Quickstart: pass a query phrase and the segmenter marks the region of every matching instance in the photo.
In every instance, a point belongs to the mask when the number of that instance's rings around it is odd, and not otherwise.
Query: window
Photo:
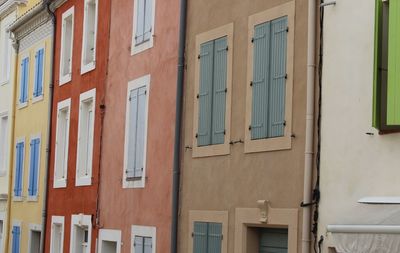
[[[4,221],[2,220],[0,220],[0,252],[2,252],[3,248],[3,243],[4,239],[3,241],[4,233]]]
[[[125,136],[125,150],[123,183],[123,187],[126,188],[136,187],[143,188],[145,185],[146,149],[148,101],[149,94],[150,76],[146,76],[129,83],[128,87],[127,102]]]
[[[22,200],[23,180],[24,157],[25,142],[24,139],[19,139],[16,144],[15,163],[14,185],[14,200],[19,201],[17,200]]]
[[[291,129],[293,66],[293,25],[294,10],[293,3],[292,2],[270,9],[262,13],[256,14],[249,18],[249,27],[252,27],[249,33],[250,37],[248,67],[248,82],[246,106],[246,119],[247,125],[245,131],[245,152],[255,152],[287,149],[291,149]]]
[[[400,87],[399,83],[400,79],[398,72],[400,70],[397,63],[400,55],[400,51],[397,46],[400,41],[397,35],[398,20],[400,20],[399,3],[396,1],[388,1],[376,0],[376,14],[375,37],[375,48],[374,87],[374,105],[373,126],[381,131],[382,133],[400,130],[400,105]]]
[[[33,91],[33,98],[35,99],[41,98],[43,95],[44,74],[44,60],[45,62],[44,53],[44,48],[41,48],[36,51],[35,56],[35,75]]]
[[[117,230],[104,229],[100,229],[99,234],[99,245],[98,250],[99,248],[99,253],[120,253],[121,251],[121,231]]]
[[[32,201],[36,201],[37,200],[38,192],[39,174],[40,162],[40,145],[41,141],[40,136],[36,136],[31,139],[30,146],[30,159],[29,176],[28,197],[28,199]]]
[[[91,230],[92,232],[91,216],[89,215],[85,215],[79,214],[81,215],[72,215],[71,226],[71,236],[70,253],[89,253],[91,248]]]
[[[131,249],[133,249],[134,250],[130,252],[132,253],[155,253],[156,251],[156,229],[155,227],[143,226],[134,226],[136,225],[132,226]]]
[[[21,61],[20,76],[20,80],[19,97],[19,101],[20,107],[23,107],[27,105],[28,97],[28,93],[29,73],[29,56],[25,56],[27,57],[23,57]]]
[[[82,52],[81,73],[85,73],[95,68],[96,45],[97,27],[97,0],[85,0],[84,24]]]
[[[92,170],[93,143],[94,122],[95,118],[95,102],[96,90],[94,89],[80,95],[80,105],[78,133],[77,163],[76,170],[76,186],[89,185],[91,184]]]
[[[11,55],[12,49],[11,44],[12,44],[10,39],[9,34],[7,31],[8,26],[11,24],[12,20],[12,15],[10,15],[4,19],[0,21],[0,85],[4,84],[8,82],[10,77],[11,61]]]
[[[70,120],[70,113],[71,99],[68,99],[58,103],[57,112],[56,146],[55,149],[55,161],[54,178],[54,182],[53,186],[56,188],[66,187],[66,183],[68,163],[69,134]]]
[[[74,8],[73,6],[62,15],[62,30],[61,41],[60,76],[60,85],[64,84],[71,81],[72,71],[72,58],[73,44],[74,22]]]
[[[233,36],[233,23],[196,36],[196,49],[197,55],[195,81],[195,104],[194,119],[193,156],[196,157],[229,154],[230,150],[230,134],[231,84],[232,68]]]
[[[16,225],[14,224],[12,228],[12,246],[11,244],[12,249],[12,253],[20,253],[21,233],[21,227],[20,225]]]
[[[40,253],[40,249],[41,233],[41,229],[40,225],[36,225],[31,224],[30,226],[29,243],[29,248],[28,252],[31,253]]]
[[[153,46],[154,23],[155,9],[155,0],[134,0],[134,17],[133,28],[132,51],[132,55],[143,51]]]
[[[6,174],[8,163],[8,117],[7,113],[2,113],[4,114],[0,114],[0,176],[4,176]]]
[[[52,253],[63,253],[64,235],[64,217],[62,216],[52,216],[51,236],[51,243],[50,247]]]

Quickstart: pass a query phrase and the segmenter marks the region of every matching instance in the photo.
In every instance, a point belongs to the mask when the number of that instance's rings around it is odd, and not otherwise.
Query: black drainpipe
[[[185,50],[186,28],[187,0],[180,0],[180,12],[179,35],[178,63],[177,68],[177,81],[176,104],[175,138],[174,147],[173,175],[172,196],[172,213],[171,236],[171,253],[177,253],[178,227],[179,205],[180,172],[180,156],[181,134],[182,110],[183,97],[184,79]]]

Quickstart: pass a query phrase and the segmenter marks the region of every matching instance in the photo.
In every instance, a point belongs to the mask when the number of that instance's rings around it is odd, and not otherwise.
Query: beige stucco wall
[[[350,1],[337,1],[336,7],[325,7],[324,38],[324,65],[323,70],[322,121],[321,186],[321,196],[319,234],[325,236],[324,252],[327,252],[327,247],[333,245],[332,234],[326,232],[326,226],[330,224],[381,224],[387,222],[391,223],[389,217],[398,210],[399,206],[366,205],[357,203],[360,198],[375,196],[399,196],[400,165],[400,134],[379,135],[378,131],[371,127],[372,122],[374,26],[375,1],[356,0]]]
[[[193,127],[195,62],[198,54],[195,49],[196,35],[233,22],[234,26],[233,47],[233,60],[231,126],[231,141],[244,140],[246,100],[248,38],[248,18],[252,15],[288,2],[283,0],[266,1],[262,0],[210,0],[206,2],[202,1],[191,0],[188,4],[187,45],[186,51],[187,69],[185,75],[184,115],[183,128],[181,182],[179,233],[179,252],[188,252],[189,224],[189,210],[209,210],[228,211],[228,252],[234,252],[235,224],[235,208],[257,208],[257,200],[270,200],[272,208],[283,208],[298,209],[298,216],[299,224],[297,245],[299,249],[301,244],[301,221],[302,213],[299,207],[303,197],[303,179],[304,157],[306,82],[307,22],[307,0],[295,0],[294,54],[292,131],[296,137],[292,139],[292,148],[289,150],[244,154],[244,144],[240,143],[230,146],[230,155],[198,158],[192,158],[192,150],[183,147],[193,147]]]

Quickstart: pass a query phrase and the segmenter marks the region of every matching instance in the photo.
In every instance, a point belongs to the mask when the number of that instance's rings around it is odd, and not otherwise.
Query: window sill
[[[139,179],[132,180],[129,178],[124,178],[123,183],[123,188],[126,189],[132,188],[136,188],[140,189],[141,188],[145,188],[145,177],[143,176]]]
[[[27,201],[30,202],[38,202],[38,196],[28,196]]]
[[[82,62],[81,67],[81,75],[85,75],[84,74],[89,72],[95,69],[96,65],[95,67],[95,61],[91,62],[91,63],[84,65]]]
[[[71,75],[70,73],[69,75],[61,76],[60,75],[59,86],[63,86],[62,85],[66,84],[72,80]]]
[[[229,155],[230,153],[230,147],[229,143],[225,143],[223,144],[213,145],[198,147],[199,146],[194,146],[193,149],[192,157],[195,158],[208,157],[212,156],[216,156]]]
[[[6,174],[6,170],[0,170],[0,177],[5,177],[7,173]]]
[[[23,201],[23,197],[21,196],[13,196],[13,202],[22,202]]]
[[[32,104],[42,101],[44,97],[43,94],[40,95],[32,98]]]
[[[92,183],[91,177],[87,176],[89,177],[85,177],[79,178],[77,176],[75,186],[90,186]]]
[[[154,35],[152,33],[150,40],[141,44],[140,44],[136,46],[134,42],[134,37],[133,39],[131,52],[131,56],[138,54],[144,51],[153,47],[153,37]]]
[[[53,188],[66,188],[66,179],[57,179],[59,180],[55,180],[53,184]]]
[[[28,102],[23,102],[25,103],[19,103],[17,108],[20,109],[22,109],[28,106]]]
[[[291,149],[291,141],[292,143],[291,137],[284,136],[284,137],[271,138],[267,139],[254,140],[246,139],[244,145],[244,152],[247,153],[265,152],[282,150],[286,150]]]
[[[9,80],[4,80],[0,81],[0,86],[4,86],[9,83]]]

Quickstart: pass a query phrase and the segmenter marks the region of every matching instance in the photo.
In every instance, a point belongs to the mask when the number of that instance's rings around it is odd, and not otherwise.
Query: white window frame
[[[54,244],[54,236],[53,238],[54,232],[54,226],[56,225],[60,225],[61,227],[61,252],[63,252],[64,248],[64,232],[65,226],[64,228],[65,220],[64,216],[52,216],[51,225],[51,232],[50,247],[50,251],[52,252]]]
[[[96,5],[95,16],[95,21],[94,19],[95,25],[94,37],[93,54],[93,60],[91,63],[85,64],[84,61],[85,55],[85,51],[87,40],[86,33],[87,25],[86,27],[87,17],[87,12],[86,10],[88,3],[91,0],[85,0],[84,5],[84,10],[83,31],[82,47],[81,58],[81,74],[84,74],[94,69],[95,69],[96,61],[96,50],[98,22],[98,0],[94,0]]]
[[[137,14],[138,9],[137,5],[138,1],[136,0],[132,0],[134,1],[133,22],[132,21],[133,27],[132,32],[132,38],[131,55],[134,55],[142,52],[153,47],[154,42],[155,20],[156,0],[151,0],[153,8],[152,9],[152,29],[149,41],[148,41],[136,46],[135,44],[136,24],[137,17],[138,13]]]
[[[5,176],[6,176],[7,172],[9,157],[8,158],[9,150],[9,125],[10,127],[9,121],[9,117],[8,112],[4,112],[0,113],[0,124],[4,120],[2,119],[7,118],[7,125],[5,126],[6,128],[5,135],[4,137],[0,136],[0,138],[5,138],[4,139],[0,139],[0,145],[3,145],[2,141],[3,142],[4,141],[4,145],[3,147],[0,147],[0,152],[4,153],[2,154],[0,154],[0,157],[3,157],[3,155],[5,159],[1,159],[0,162],[0,177]],[[0,125],[0,134],[3,130]]]
[[[150,75],[147,75],[129,82],[128,84],[126,102],[125,130],[124,151],[124,155],[123,178],[123,188],[144,188],[145,184],[147,165],[147,154],[148,120],[149,111],[150,89],[150,83],[151,79]],[[128,155],[129,137],[129,125],[130,119],[129,117],[130,113],[129,98],[131,90],[137,89],[146,86],[147,93],[146,108],[145,126],[144,141],[144,149],[143,153],[144,157],[143,162],[143,171],[141,180],[127,181],[127,177],[126,173],[128,165]]]
[[[95,119],[96,119],[95,115],[96,111],[95,112],[96,104],[96,88],[88,91],[81,94],[80,97],[79,116],[78,131],[77,148],[76,171],[76,177],[75,186],[86,186],[91,185],[92,181],[93,155],[94,145],[94,131]],[[82,104],[89,100],[92,100],[92,107],[93,105],[92,111],[93,117],[92,124],[90,127],[92,130],[92,140],[87,139],[89,143],[87,144],[91,146],[91,154],[90,158],[86,153],[86,159],[89,159],[87,163],[92,165],[88,169],[88,175],[84,177],[79,177],[79,165],[81,157],[80,156],[80,151],[82,148],[80,144],[81,134],[82,114],[81,110],[82,108]]]
[[[29,224],[29,231],[28,248],[28,252],[32,252],[31,245],[32,247],[31,243],[32,239],[32,232],[39,232],[41,233],[41,237],[43,236],[42,232],[41,225],[37,224]]]
[[[73,251],[73,247],[76,243],[74,226],[86,226],[88,229],[88,241],[87,245],[88,251],[89,253],[91,250],[91,244],[92,228],[91,215],[77,214],[79,215],[72,215],[71,218],[71,224],[70,243],[70,253],[76,253]]]
[[[32,104],[43,100],[44,96],[44,90],[45,78],[46,60],[46,50],[45,43],[43,43],[35,49],[35,56],[37,52],[42,49],[44,50],[43,66],[42,73],[42,94],[38,96],[35,97],[33,94],[34,90],[34,86],[36,79],[35,81],[36,76],[34,74],[34,79],[32,91]],[[36,64],[34,64],[35,68],[35,72],[33,73],[36,73]]]
[[[155,253],[156,251],[156,227],[150,226],[146,226],[132,225],[131,230],[131,253],[136,253],[138,252],[135,252],[134,243],[135,236],[147,237],[151,237],[152,239],[152,253]]]
[[[30,69],[31,63],[31,58],[29,52],[30,51],[25,51],[19,55],[19,61],[18,70],[19,68],[18,77],[18,82],[16,87],[18,96],[17,97],[18,109],[22,109],[28,106],[29,98],[30,100],[29,92],[31,77],[30,79],[31,71],[31,67]],[[28,67],[27,93],[27,101],[26,101],[23,103],[20,102],[21,90],[20,85],[21,87],[21,76],[22,66],[21,68],[22,61],[26,58],[30,59],[29,60],[28,63]]]
[[[14,171],[12,179],[13,182],[11,182],[13,186],[13,201],[16,202],[21,202],[23,201],[24,185],[24,179],[25,167],[26,149],[26,144],[25,137],[19,137],[21,138],[17,138],[14,148],[16,148],[16,145],[19,143],[24,143],[24,147],[22,163],[22,168],[21,175],[22,173],[21,184],[21,188],[22,186],[21,192],[21,196],[15,196],[15,191],[14,193],[15,185],[15,180],[16,172],[15,174],[16,168],[17,158],[15,154],[14,157],[14,163],[15,161],[13,168]]]
[[[4,58],[0,60],[0,63],[3,61],[9,63],[5,65],[7,66],[6,74],[5,78],[0,77],[0,86],[2,86],[8,83],[9,83],[11,74],[11,67],[12,63],[11,61],[13,53],[12,46],[12,42],[10,38],[9,37],[9,32],[6,31],[9,25],[12,23],[13,15],[10,15],[0,21],[0,47],[1,45],[0,52],[2,56],[2,50],[6,49],[5,48],[5,46],[3,43],[3,36],[6,36],[7,39],[8,37],[9,45],[8,49],[10,53],[8,57],[8,59],[4,59]],[[2,68],[1,63],[0,65]]]
[[[105,241],[116,242],[117,244],[117,248],[116,253],[120,253],[121,251],[122,242],[121,241],[121,231],[119,230],[104,229],[100,229],[99,231],[98,250],[97,252],[100,253],[108,253],[106,252],[102,252],[102,242]]]
[[[41,138],[41,134],[39,133],[40,134],[31,135],[29,144],[34,139],[39,139],[40,141],[39,151],[38,156],[38,167],[37,184],[38,188],[39,188],[39,183],[40,173],[41,165],[40,167],[41,161],[41,144],[42,139]],[[32,202],[37,202],[38,200],[39,189],[38,189],[36,195],[34,196],[29,196],[29,192],[27,192],[27,201]],[[30,182],[30,173],[31,155],[31,147],[29,150],[29,161],[28,180],[29,178],[28,182]],[[29,186],[29,183],[28,184]]]
[[[71,7],[71,8],[66,11],[62,14],[61,31],[61,38],[60,59],[59,80],[59,86],[60,86],[67,83],[71,81],[72,77],[72,66],[73,56],[74,26],[74,6]],[[72,24],[71,41],[71,45],[70,60],[71,58],[70,65],[70,73],[63,76],[64,61],[65,57],[68,57],[64,55],[64,50],[63,50],[65,46],[64,44],[65,38],[64,24],[66,19],[71,16],[72,16]]]
[[[69,140],[70,121],[71,105],[71,99],[69,98],[67,99],[62,101],[58,103],[57,107],[57,111],[56,136],[55,153],[54,160],[54,173],[53,188],[65,188],[67,183],[68,166]],[[58,148],[58,134],[59,126],[58,113],[62,110],[66,109],[67,107],[68,109],[68,121],[66,139],[65,163],[64,166],[65,166],[64,171],[64,178],[60,179],[59,180],[56,176],[56,172],[58,165],[59,161],[57,160]]]
[[[4,236],[5,238],[6,218],[6,213],[4,212],[0,212],[0,221],[2,221],[2,233],[0,239],[0,252],[4,252],[5,245]]]

